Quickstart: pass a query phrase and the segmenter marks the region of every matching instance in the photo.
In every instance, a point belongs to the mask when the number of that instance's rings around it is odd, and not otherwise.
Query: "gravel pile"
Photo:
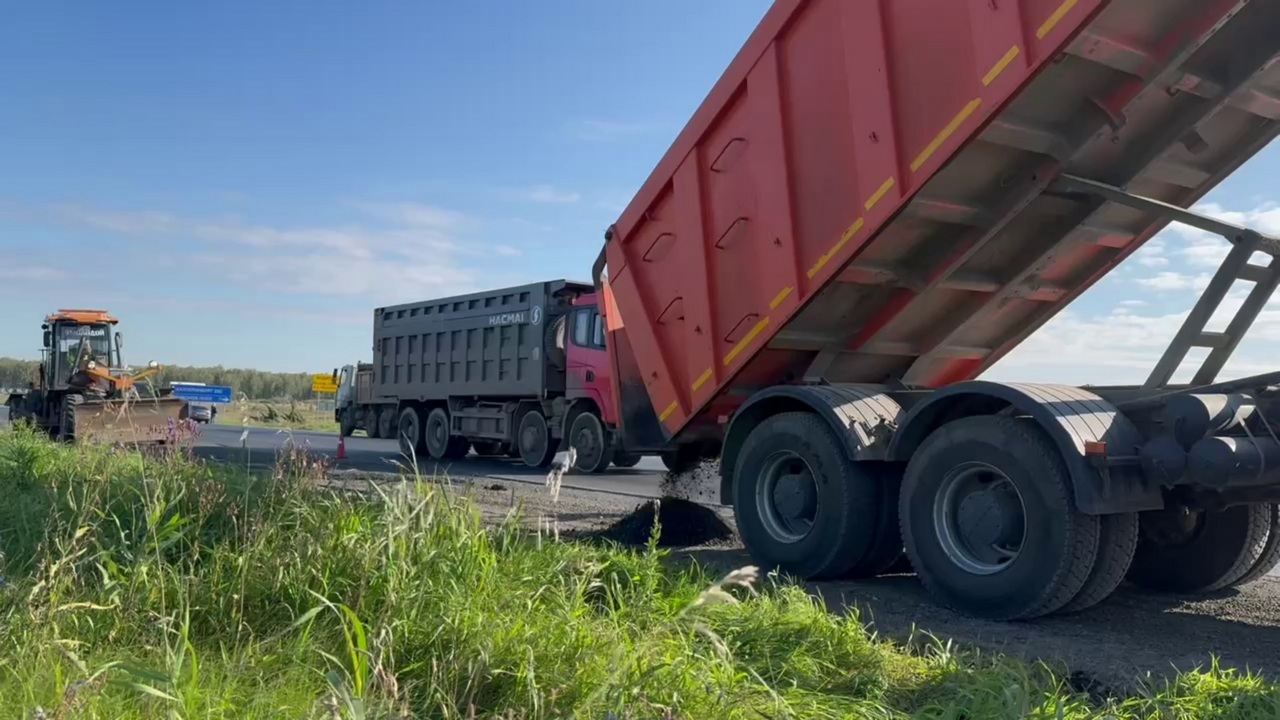
[[[658,545],[662,547],[687,547],[717,544],[732,540],[735,534],[717,513],[709,508],[681,498],[667,497],[660,500],[652,500],[639,505],[630,513],[594,535],[598,537],[629,546],[643,546],[647,544],[656,519],[660,525]]]

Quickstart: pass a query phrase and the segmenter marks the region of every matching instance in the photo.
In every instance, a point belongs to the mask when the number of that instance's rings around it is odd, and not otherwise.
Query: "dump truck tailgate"
[[[893,0],[778,0],[612,229],[606,247],[610,325],[624,422],[648,415],[667,438],[698,422],[713,427],[757,388],[805,380],[880,382],[892,377],[913,386],[932,387],[976,377],[1163,228],[1168,221],[1094,196],[1063,191],[1062,175],[1084,177],[1187,208],[1274,138],[1280,126],[1280,2],[1273,0]]]

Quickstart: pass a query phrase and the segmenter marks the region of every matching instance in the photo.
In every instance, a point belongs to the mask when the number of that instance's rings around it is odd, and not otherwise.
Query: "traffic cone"
[[[337,460],[343,460],[347,458],[345,448],[345,437],[340,434],[339,441],[337,451]]]

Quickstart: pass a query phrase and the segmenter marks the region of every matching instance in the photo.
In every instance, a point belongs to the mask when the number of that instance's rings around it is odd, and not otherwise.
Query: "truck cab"
[[[611,366],[607,351],[605,318],[598,294],[592,292],[579,295],[573,300],[571,311],[566,315],[555,343],[565,352],[566,398],[571,404],[565,427],[569,443],[577,452],[576,469],[588,472],[600,472],[612,464],[619,467],[632,467],[638,463],[641,455],[623,450],[617,431],[618,412],[611,379]]]

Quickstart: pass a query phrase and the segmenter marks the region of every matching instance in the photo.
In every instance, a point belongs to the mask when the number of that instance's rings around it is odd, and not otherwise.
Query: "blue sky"
[[[371,310],[378,305],[551,277],[586,277],[607,228],[651,169],[771,3],[766,0],[367,2],[84,2],[14,4],[0,33],[0,303],[0,356],[35,357],[41,316],[59,306],[107,307],[122,317],[131,359],[317,372],[370,356]],[[1074,382],[1141,381],[1189,307],[1219,252],[1218,242],[1174,227],[997,366],[991,377]],[[1211,208],[1280,233],[1280,212],[1271,204],[1280,148],[1271,147],[1210,195]],[[1232,368],[1249,371],[1280,352],[1280,311],[1269,311]]]

